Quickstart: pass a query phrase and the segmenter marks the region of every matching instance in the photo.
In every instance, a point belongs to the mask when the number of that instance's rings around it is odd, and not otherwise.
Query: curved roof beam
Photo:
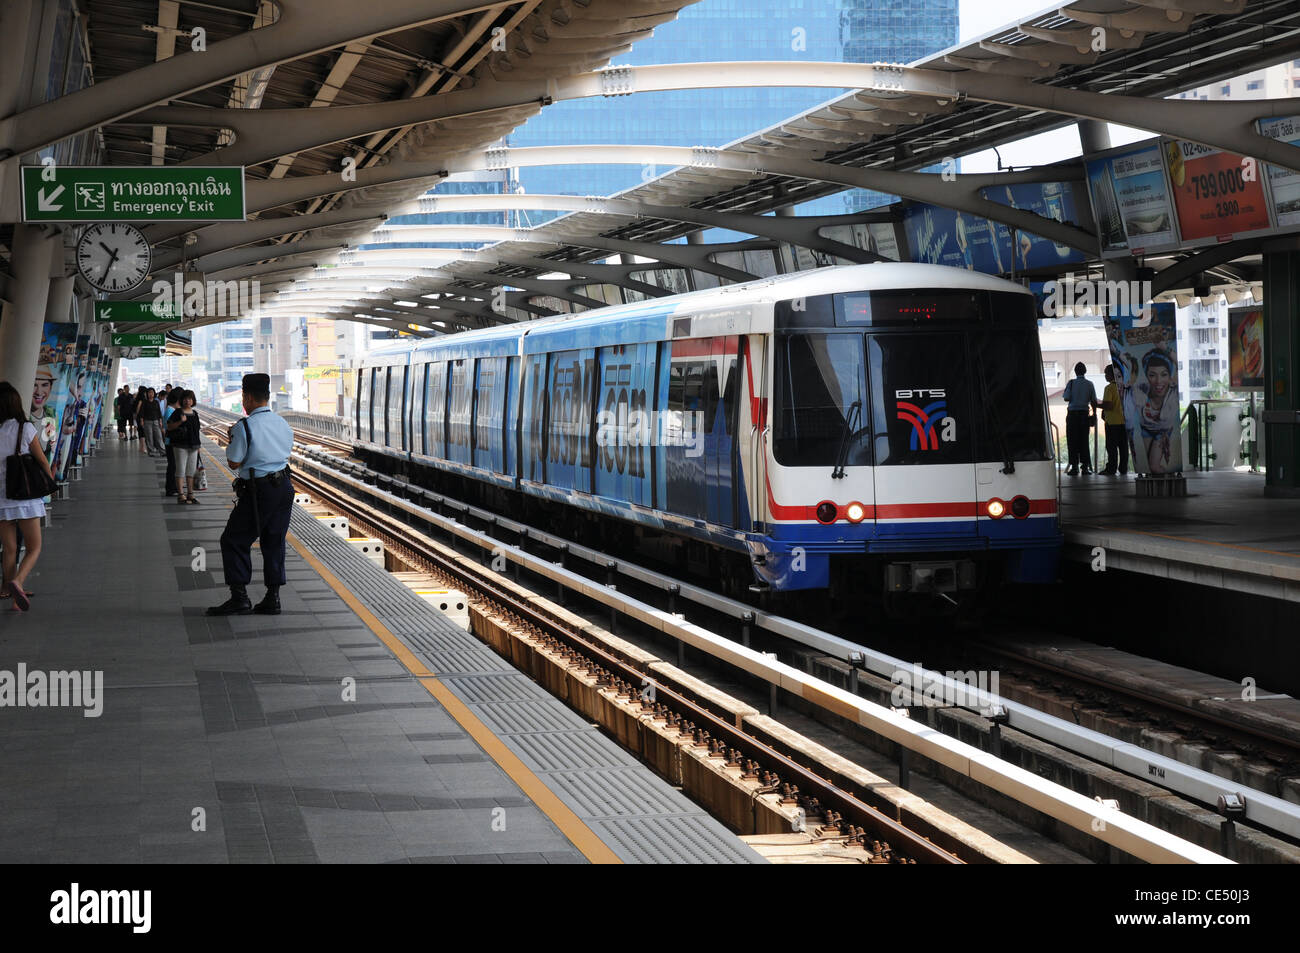
[[[533,147],[474,151],[449,161],[397,161],[357,172],[357,182],[344,184],[336,174],[306,176],[269,182],[251,181],[247,186],[249,209],[264,209],[353,188],[469,171],[498,171],[504,168],[562,164],[660,164],[673,168],[714,168],[742,173],[754,178],[773,174],[880,191],[977,215],[1073,247],[1095,252],[1097,237],[1084,230],[982,198],[980,189],[1024,183],[1082,180],[1078,166],[1054,166],[1013,173],[959,174],[946,180],[938,174],[859,168],[794,157],[705,148],[595,144],[578,146]],[[666,207],[637,204],[645,215],[647,209],[666,210]],[[632,201],[616,197],[599,201]],[[706,211],[692,208],[692,214]]]
[[[98,126],[126,118],[156,103],[170,101],[249,72],[330,50],[345,44],[502,5],[464,0],[368,0],[364,4],[348,0],[278,0],[279,18],[273,23],[212,44],[204,52],[186,52],[120,75],[0,120],[0,147],[12,155],[22,155]]]
[[[183,250],[165,250],[154,254],[153,268],[166,267],[184,260],[194,260],[214,253],[300,232],[342,225],[360,225],[385,221],[388,216],[381,214],[368,214],[358,209],[336,209],[331,211],[304,215],[262,219],[216,225],[195,232],[196,240],[193,244],[185,245]]]

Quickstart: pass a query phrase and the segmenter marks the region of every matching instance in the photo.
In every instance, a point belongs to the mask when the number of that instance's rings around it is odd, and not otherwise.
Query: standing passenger
[[[232,427],[227,453],[228,464],[239,474],[236,483],[237,501],[220,540],[225,581],[232,595],[224,604],[207,609],[207,615],[246,614],[252,610],[262,614],[281,614],[278,590],[285,582],[285,539],[295,498],[288,464],[294,441],[291,427],[269,409],[270,380],[267,374],[248,374],[243,376],[243,406],[247,416]],[[254,608],[245,590],[252,578],[251,543],[260,537],[267,596]]]
[[[1092,470],[1088,442],[1092,411],[1099,406],[1093,385],[1085,378],[1086,366],[1081,362],[1075,365],[1076,377],[1068,383],[1063,393],[1063,398],[1067,403],[1067,442],[1069,457],[1068,475],[1078,476],[1080,463],[1084,474],[1090,474]]]
[[[1111,364],[1105,368],[1105,377],[1108,382],[1103,394],[1102,406],[1105,431],[1107,460],[1102,475],[1117,475],[1126,476],[1128,467],[1128,438],[1124,413],[1117,383],[1115,365]]]
[[[201,424],[197,413],[194,409],[196,398],[194,392],[175,387],[168,399],[175,399],[178,403],[172,414],[168,428],[170,452],[174,461],[175,483],[173,490],[180,504],[199,504],[193,494],[195,473],[201,446],[200,428]]]

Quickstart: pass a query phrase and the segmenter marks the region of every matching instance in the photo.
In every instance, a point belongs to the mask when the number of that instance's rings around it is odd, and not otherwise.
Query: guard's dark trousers
[[[1069,465],[1072,469],[1081,466],[1086,469],[1091,469],[1091,455],[1088,443],[1090,435],[1089,413],[1085,411],[1068,411],[1066,423]]]
[[[269,480],[259,478],[237,502],[220,539],[225,582],[228,586],[249,584],[252,579],[251,544],[259,537],[263,561],[264,579],[266,586],[283,586],[285,582],[285,539],[290,521],[295,491],[288,476],[280,479],[278,486],[273,486]],[[253,492],[257,494],[256,518],[252,496]],[[262,526],[256,525],[259,517]]]

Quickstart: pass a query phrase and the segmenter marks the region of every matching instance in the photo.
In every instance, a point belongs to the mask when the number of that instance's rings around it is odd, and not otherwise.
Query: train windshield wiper
[[[996,436],[999,450],[1004,462],[1004,466],[1001,472],[1008,475],[1015,473],[1015,467],[1006,433],[1003,427],[997,407],[997,401],[992,397],[988,385],[983,351],[977,345],[975,349],[976,362],[980,383],[981,392],[988,410],[989,422]]]
[[[836,462],[831,475],[832,479],[840,479],[846,475],[845,466],[852,440],[858,432],[855,427],[861,412],[862,400],[854,400],[845,416],[844,428],[836,458]]]

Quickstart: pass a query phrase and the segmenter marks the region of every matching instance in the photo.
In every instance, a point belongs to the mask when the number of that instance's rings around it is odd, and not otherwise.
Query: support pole
[[[39,226],[16,224],[14,228],[12,259],[11,302],[5,303],[0,321],[0,380],[9,381],[28,399],[32,391],[50,290],[50,277],[54,254],[62,255],[62,243],[56,231]]]

